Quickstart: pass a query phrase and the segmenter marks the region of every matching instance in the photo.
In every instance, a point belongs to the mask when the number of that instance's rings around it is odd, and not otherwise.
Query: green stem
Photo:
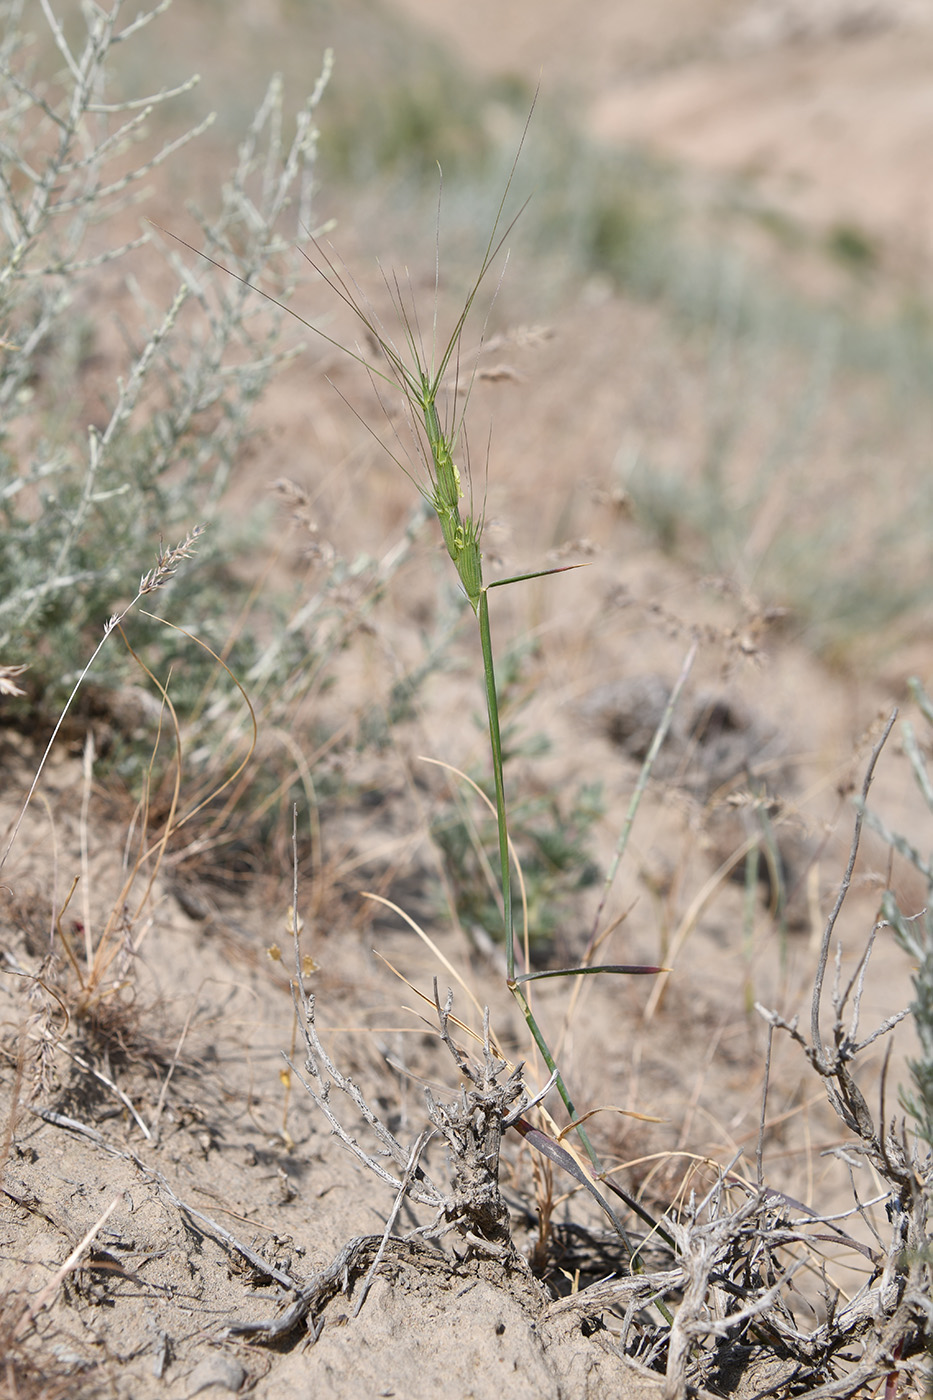
[[[497,694],[489,617],[487,590],[484,586],[480,594],[478,616],[483,660],[490,739],[495,787],[501,884],[503,900],[503,916],[506,954],[507,976],[510,986],[514,980],[515,965],[514,946],[514,927],[511,892],[511,879],[501,739]]]
[[[488,604],[488,590],[484,586],[480,595],[478,617],[482,650],[495,790],[506,952],[507,984],[521,1009],[535,1042],[550,1072],[557,1074],[555,1085],[572,1120],[577,1119],[578,1115],[553,1056],[537,1023],[529,1003],[515,978],[514,927],[511,893],[511,878],[500,725]],[[585,1130],[578,1126],[575,1130],[595,1170],[602,1173],[602,1166]]]
[[[569,1114],[571,1121],[575,1121],[579,1116],[563,1080],[555,1060],[536,1021],[532,1010],[520,986],[510,979],[508,984],[514,998],[518,1002],[536,1044],[549,1071],[556,1075],[555,1084]],[[603,1168],[584,1128],[578,1125],[575,1130],[595,1170],[600,1174]]]

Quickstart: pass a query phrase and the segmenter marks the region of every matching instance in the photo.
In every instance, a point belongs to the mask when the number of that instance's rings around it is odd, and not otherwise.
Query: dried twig
[[[880,736],[872,750],[861,790],[861,802],[857,811],[848,863],[837,893],[836,899],[823,931],[811,1003],[811,1038],[814,1053],[823,1064],[813,1061],[822,1074],[827,1072],[827,1062],[823,1061],[824,1052],[820,1028],[820,1012],[823,983],[831,939],[838,918],[849,890],[859,848],[864,814],[864,807],[872,781],[876,764],[899,712],[895,708],[888,719]]]

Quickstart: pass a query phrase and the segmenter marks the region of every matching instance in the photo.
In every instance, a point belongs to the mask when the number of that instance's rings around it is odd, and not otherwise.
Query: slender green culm
[[[349,275],[329,252],[314,240],[304,256],[332,290],[354,314],[380,352],[380,362],[375,365],[299,316],[302,324],[364,366],[372,380],[402,393],[416,431],[422,457],[420,479],[396,458],[436,514],[446,550],[455,567],[462,588],[477,621],[482,658],[495,795],[507,984],[520,1008],[533,1039],[553,1078],[596,1181],[603,1177],[603,1169],[532,1008],[523,984],[533,976],[530,970],[517,978],[507,810],[498,702],[488,600],[490,589],[566,571],[566,565],[487,583],[483,582],[481,540],[485,518],[474,512],[472,495],[467,503],[456,459],[473,382],[472,376],[460,399],[458,352],[465,326],[478,292],[519,215],[500,232],[505,207],[528,128],[527,122],[493,225],[481,265],[443,350],[427,352],[418,329],[418,316],[396,278],[385,278],[403,332],[403,350],[393,342]],[[658,968],[634,968],[626,965],[592,966],[586,957],[584,966],[566,970],[562,975],[605,973],[658,972]],[[445,425],[436,405],[451,370],[450,396],[455,408]],[[613,1182],[608,1187],[655,1229],[657,1223]],[[623,1226],[604,1195],[596,1193],[627,1247],[631,1248]]]

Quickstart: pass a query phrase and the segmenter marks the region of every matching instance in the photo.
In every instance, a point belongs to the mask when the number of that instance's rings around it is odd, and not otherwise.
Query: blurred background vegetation
[[[705,423],[674,461],[642,433],[637,459],[621,484],[630,493],[640,522],[660,545],[702,572],[733,574],[768,606],[786,608],[791,631],[836,665],[860,664],[926,633],[929,599],[927,544],[933,524],[929,382],[933,356],[929,300],[924,285],[894,265],[873,233],[849,220],[814,229],[762,200],[751,178],[708,180],[634,149],[601,146],[584,131],[572,94],[544,83],[522,159],[517,194],[531,199],[516,232],[508,278],[511,302],[532,319],[547,318],[591,289],[659,307],[664,335],[684,346],[693,370],[705,378]],[[327,46],[337,59],[321,110],[317,218],[335,217],[341,234],[365,258],[393,254],[426,269],[432,266],[439,174],[443,170],[442,247],[449,281],[463,280],[481,250],[535,94],[520,73],[477,74],[390,3],[322,3],[287,6],[202,5],[171,10],[163,22],[179,39],[161,52],[159,81],[179,82],[195,61],[205,81],[186,98],[185,121],[215,107],[219,117],[207,140],[227,150],[247,123],[270,70],[282,70],[291,102],[299,104]],[[142,76],[127,72],[128,88]]]
[[[514,235],[508,282],[509,316],[539,321],[580,303],[619,307],[618,335],[625,336],[625,307],[651,308],[652,349],[662,345],[672,381],[654,386],[662,408],[632,413],[624,435],[605,439],[602,470],[648,542],[700,575],[723,578],[834,666],[854,670],[923,641],[929,633],[929,542],[933,528],[930,377],[933,337],[926,290],[889,264],[876,237],[850,220],[815,230],[762,200],[750,180],[707,180],[638,149],[603,146],[584,131],[569,94],[543,84],[514,184],[516,208],[529,197]],[[4,423],[6,540],[0,555],[7,604],[2,661],[29,663],[25,697],[4,703],[7,722],[49,725],[115,602],[129,595],[160,537],[170,544],[200,517],[225,523],[208,534],[197,564],[180,574],[162,611],[197,630],[243,680],[268,724],[294,723],[297,707],[328,686],[325,661],[345,648],[386,584],[384,569],[349,540],[316,558],[314,607],[268,588],[257,604],[255,568],[242,565],[268,537],[275,509],[236,511],[226,495],[232,465],[249,446],[251,409],[279,368],[279,323],[268,321],[268,305],[240,303],[228,350],[239,371],[219,369],[217,383],[177,439],[163,437],[159,415],[128,424],[124,448],[75,529],[76,512],[87,495],[86,425],[101,408],[93,370],[109,325],[109,283],[92,261],[143,226],[131,210],[117,230],[89,226],[90,260],[74,274],[75,294],[10,394]],[[263,141],[282,123],[282,150],[331,50],[334,70],[313,116],[320,133],[310,159],[312,228],[325,228],[350,265],[434,269],[440,171],[442,282],[466,286],[484,248],[536,91],[521,74],[479,75],[385,0],[268,4],[199,2],[173,5],[155,19],[148,38],[110,52],[114,100],[181,86],[197,70],[202,81],[158,106],[136,137],[144,159],[216,110],[216,122],[154,173],[158,213],[191,238],[190,201],[213,233],[215,256],[250,275],[251,222],[245,205],[229,204],[232,175],[273,72],[283,74],[281,107],[269,116]],[[221,728],[230,716],[210,696],[218,664],[176,632],[142,621],[137,637],[151,666],[174,667],[172,693],[181,715]],[[61,60],[39,2],[6,4],[7,63],[35,64],[42,92],[58,93]],[[65,541],[74,555],[71,584],[38,609],[14,605],[26,574],[57,559]],[[301,236],[295,205],[262,255],[274,290],[288,298],[298,273],[286,253]],[[134,660],[114,646],[86,689],[86,708],[136,674]],[[627,414],[628,392],[607,339],[598,371]],[[691,385],[687,430],[672,434],[663,402],[681,395]],[[154,277],[155,252],[148,246],[126,257],[136,287]],[[76,0],[57,5],[66,36],[77,42],[85,23]],[[441,653],[430,638],[412,668],[414,690]],[[156,481],[150,472],[153,453],[171,439],[179,450]],[[23,453],[34,453],[30,494],[13,490]],[[219,273],[198,294],[206,303],[230,293]],[[575,388],[566,408],[584,419],[593,412]],[[2,334],[14,346],[20,333],[11,310]],[[219,432],[212,466],[204,459],[206,437]],[[119,333],[139,351],[139,325]],[[14,31],[22,35],[25,56],[11,57]],[[247,179],[265,179],[258,154]],[[203,330],[184,332],[203,351]],[[142,495],[121,490],[128,473]]]

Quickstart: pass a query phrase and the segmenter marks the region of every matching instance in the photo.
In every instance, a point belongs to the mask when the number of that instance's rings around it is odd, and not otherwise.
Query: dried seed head
[[[21,675],[29,668],[24,664],[10,665],[0,665],[0,695],[13,697],[22,695],[26,693],[17,683],[15,678]]]
[[[155,591],[162,586],[174,575],[180,562],[193,554],[195,544],[206,528],[203,524],[199,524],[190,531],[184,540],[169,551],[165,551],[160,544],[157,566],[141,578],[138,591],[141,595]]]

